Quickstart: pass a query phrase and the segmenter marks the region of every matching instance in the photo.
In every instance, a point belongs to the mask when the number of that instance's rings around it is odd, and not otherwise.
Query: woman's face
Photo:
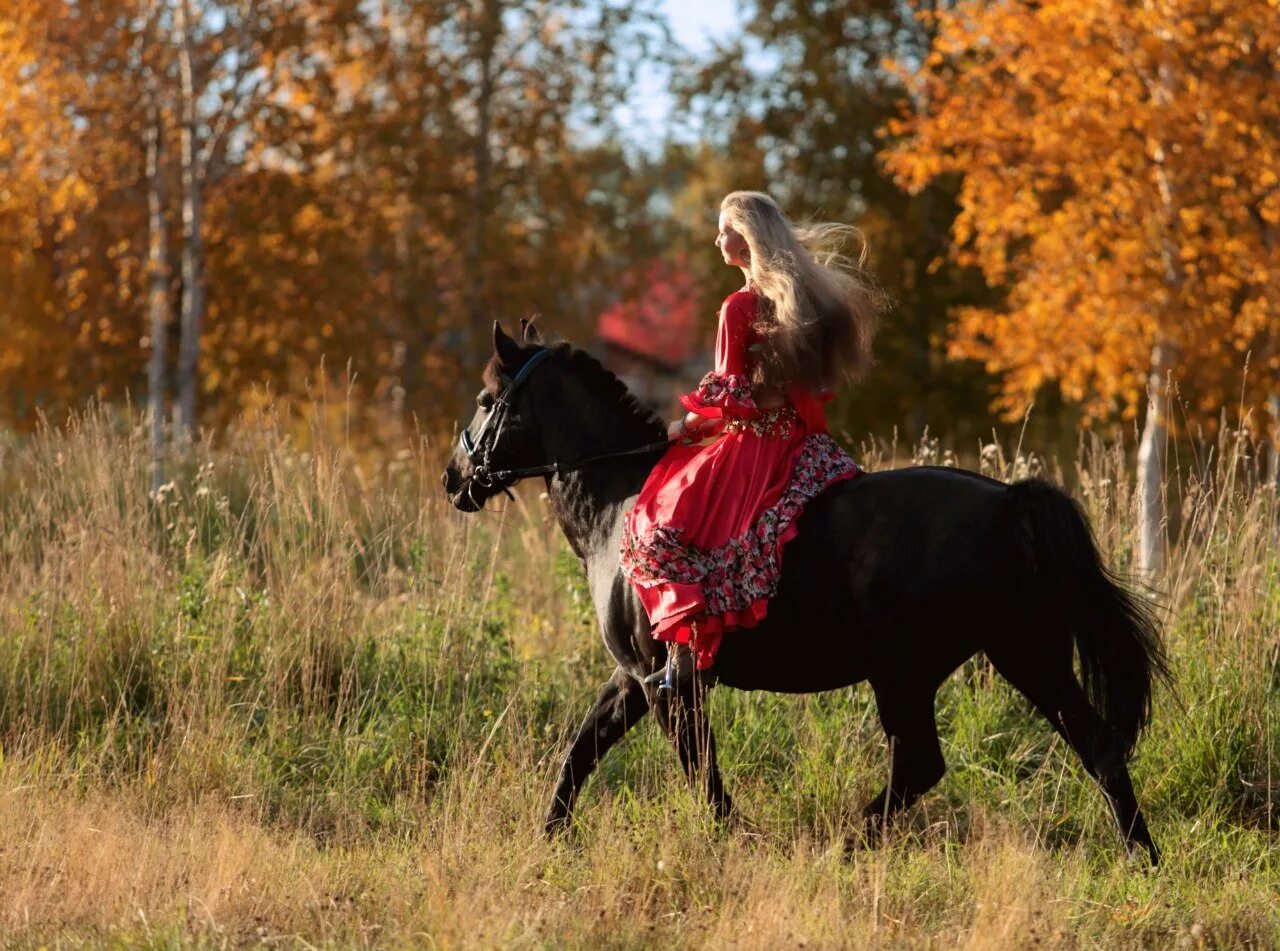
[[[723,211],[719,214],[718,225],[718,233],[715,243],[720,250],[726,264],[739,267],[749,267],[749,249],[745,238],[733,228]]]

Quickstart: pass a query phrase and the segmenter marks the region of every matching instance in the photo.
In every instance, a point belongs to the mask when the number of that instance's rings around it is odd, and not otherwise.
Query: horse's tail
[[[1012,484],[1009,490],[1023,530],[1029,537],[1033,559],[1032,568],[1042,597],[1063,617],[1079,657],[1087,697],[1111,730],[1117,751],[1126,761],[1150,716],[1154,679],[1169,680],[1169,671],[1153,606],[1148,600],[1126,589],[1103,562],[1082,506],[1060,489],[1041,480],[1031,479]]]

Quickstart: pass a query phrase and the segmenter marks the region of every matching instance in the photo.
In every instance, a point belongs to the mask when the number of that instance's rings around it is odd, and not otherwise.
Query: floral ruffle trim
[[[716,409],[721,412],[709,415],[732,417],[746,417],[756,415],[758,409],[747,378],[737,374],[722,375],[712,371],[703,377],[696,390],[681,397],[680,402],[687,409],[707,416],[706,409]]]
[[[718,548],[702,549],[684,542],[680,529],[662,525],[640,538],[633,535],[629,518],[623,534],[621,560],[624,572],[637,584],[648,588],[663,583],[699,584],[707,613],[717,615],[742,611],[758,601],[774,595],[781,573],[780,540],[800,514],[805,504],[837,481],[857,475],[862,469],[827,433],[807,436],[787,487],[773,506],[763,511],[749,531]]]

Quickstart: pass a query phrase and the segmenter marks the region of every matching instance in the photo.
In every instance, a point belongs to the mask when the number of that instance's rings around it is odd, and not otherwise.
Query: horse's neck
[[[609,460],[548,478],[548,496],[563,530],[578,556],[585,558],[594,550],[609,544],[624,503],[639,492],[659,453],[655,452]],[[607,405],[603,400],[589,399],[566,404],[575,406],[576,411],[566,415],[543,440],[548,459],[568,466],[595,456],[639,447],[662,438],[661,428],[623,406]]]

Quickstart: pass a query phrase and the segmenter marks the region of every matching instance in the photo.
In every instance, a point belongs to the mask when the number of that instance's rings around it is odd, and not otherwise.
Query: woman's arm
[[[755,310],[755,299],[751,294],[739,293],[730,296],[722,308],[716,346],[716,360],[714,369],[703,377],[697,389],[680,397],[680,403],[691,414],[684,419],[688,424],[693,416],[708,419],[750,419],[759,413],[747,375],[747,352]]]

